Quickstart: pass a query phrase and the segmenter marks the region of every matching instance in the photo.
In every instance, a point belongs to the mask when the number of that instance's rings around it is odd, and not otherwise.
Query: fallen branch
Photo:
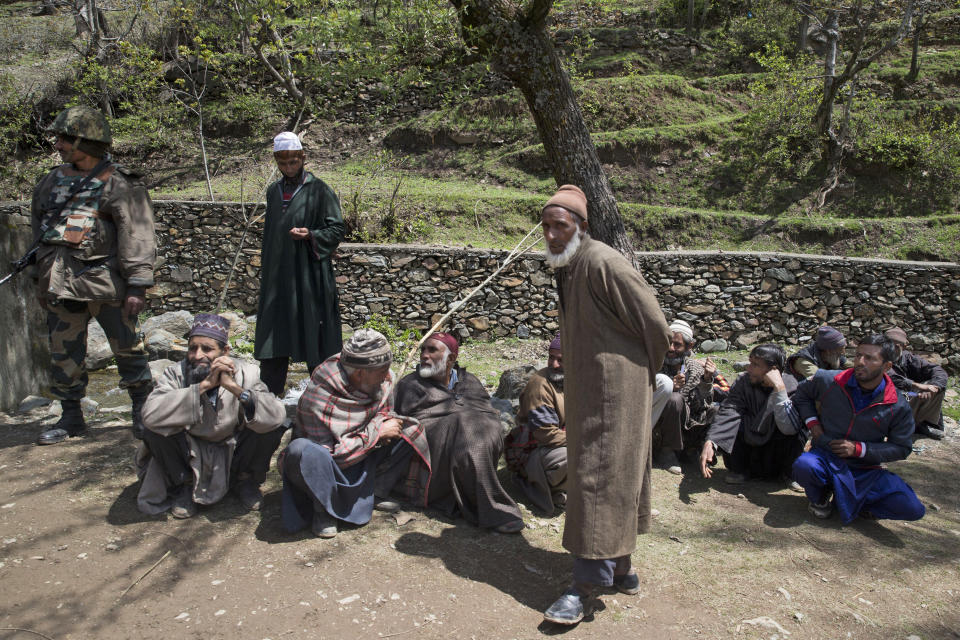
[[[117,600],[121,599],[135,586],[154,570],[164,560],[172,553],[168,549],[161,558],[120,594]]]
[[[0,631],[7,631],[22,632],[31,633],[40,636],[49,640],[54,640],[54,639],[40,632],[34,630],[23,628],[5,627],[0,629]]]

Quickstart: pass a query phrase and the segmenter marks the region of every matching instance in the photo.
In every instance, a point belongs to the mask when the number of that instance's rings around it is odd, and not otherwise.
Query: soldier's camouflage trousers
[[[127,318],[123,312],[123,303],[119,301],[85,301],[60,300],[53,304],[48,304],[47,322],[50,342],[51,364],[51,393],[60,399],[77,400],[83,398],[89,379],[84,365],[87,349],[87,328],[89,320],[94,317],[105,332],[117,362],[121,388],[127,389],[132,397],[148,393],[152,388],[152,378],[137,318]]]

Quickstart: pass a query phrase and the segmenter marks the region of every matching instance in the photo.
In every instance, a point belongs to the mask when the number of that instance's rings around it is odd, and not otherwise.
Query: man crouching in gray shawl
[[[281,455],[278,464],[283,477],[282,516],[284,527],[291,532],[301,530],[311,521],[314,535],[325,538],[336,536],[338,519],[361,526],[370,520],[374,508],[390,511],[398,509],[400,505],[387,499],[393,490],[412,501],[424,506],[430,478],[430,458],[425,436],[418,421],[395,415],[392,404],[393,377],[389,369],[392,357],[390,345],[382,334],[370,329],[359,329],[344,346],[341,353],[332,356],[315,369],[299,402],[292,442]]]

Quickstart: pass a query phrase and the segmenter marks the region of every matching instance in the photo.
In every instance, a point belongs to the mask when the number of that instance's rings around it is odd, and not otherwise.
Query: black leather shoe
[[[71,437],[81,436],[86,432],[82,430],[77,432],[70,432],[62,428],[56,427],[43,432],[38,437],[36,443],[38,445],[50,445],[59,443],[64,441]]]
[[[613,579],[613,586],[620,592],[629,595],[636,595],[640,590],[640,583],[638,575],[636,572],[632,572],[618,576],[615,575]]]
[[[550,622],[563,625],[574,625],[580,622],[584,616],[584,606],[583,601],[587,599],[574,587],[570,587],[548,608],[544,614],[544,620]]]

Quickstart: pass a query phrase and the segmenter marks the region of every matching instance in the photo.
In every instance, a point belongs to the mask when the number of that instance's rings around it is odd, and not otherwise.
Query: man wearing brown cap
[[[341,352],[330,357],[315,369],[298,405],[296,424],[290,444],[281,455],[278,464],[283,478],[282,517],[284,527],[291,533],[309,526],[319,538],[336,537],[340,521],[362,526],[371,520],[374,507],[392,512],[400,506],[388,498],[394,490],[423,507],[430,482],[430,455],[421,425],[416,421],[396,414],[393,407],[392,353],[389,343],[383,335],[373,329],[359,329],[344,345]]]
[[[262,498],[259,487],[264,481],[273,454],[278,447],[284,431],[285,409],[260,379],[257,365],[231,358],[228,340],[230,321],[217,314],[196,314],[189,336],[187,358],[166,368],[144,407],[144,445],[138,454],[139,473],[142,482],[138,497],[138,509],[152,516],[169,510],[175,518],[188,518],[196,514],[198,504],[210,505],[219,501],[232,486],[246,509],[259,509]]]
[[[613,586],[625,594],[638,593],[641,581],[630,565],[638,533],[648,530],[651,510],[651,404],[655,374],[660,369],[672,335],[655,296],[640,273],[620,253],[588,236],[588,209],[585,194],[575,186],[565,185],[545,204],[540,217],[547,246],[546,260],[556,271],[560,304],[559,313],[561,340],[564,346],[565,396],[568,467],[566,519],[562,545],[575,556],[572,584],[544,614],[545,620],[566,625],[577,624],[584,616],[585,605],[597,588]]]
[[[480,381],[457,363],[459,346],[452,334],[439,332],[432,335],[422,344],[420,362],[417,372],[407,375],[398,383],[396,393],[396,412],[417,419],[422,423],[428,441],[433,475],[429,486],[428,505],[451,516],[459,515],[472,524],[502,533],[518,533],[523,530],[523,521],[518,507],[503,488],[497,476],[498,462],[503,450],[503,435],[498,413],[491,405],[489,395]]]
[[[943,368],[924,359],[907,350],[909,343],[906,332],[897,326],[887,330],[883,335],[896,345],[897,357],[889,374],[895,385],[906,395],[914,416],[916,434],[942,440],[944,433],[944,425],[942,413],[942,406],[947,386],[948,376]]]

